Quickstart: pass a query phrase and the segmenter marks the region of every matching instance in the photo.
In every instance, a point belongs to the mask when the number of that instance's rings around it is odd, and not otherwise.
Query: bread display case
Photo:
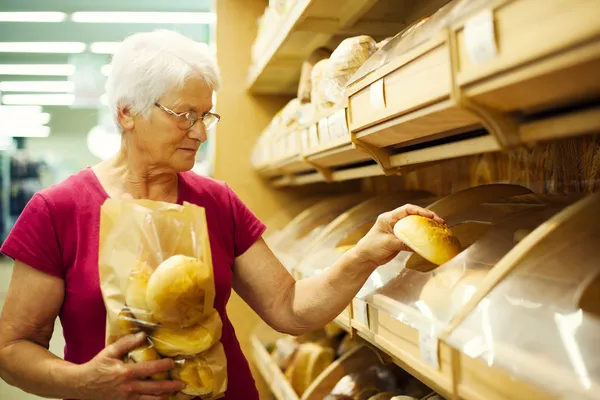
[[[327,226],[315,240],[315,244],[302,260],[295,268],[296,276],[300,278],[308,277],[322,272],[333,265],[344,253],[355,245],[371,228],[380,214],[387,212],[408,203],[413,203],[427,205],[429,201],[424,199],[433,197],[430,193],[414,191],[416,192],[404,192],[393,195],[376,197],[366,200],[340,215]],[[378,269],[368,281],[364,290],[380,285],[397,274],[397,263],[393,262]],[[338,317],[336,321],[347,329],[351,329],[352,306],[348,306]]]
[[[458,321],[446,339],[449,344],[460,351],[460,367],[458,391],[461,397],[488,399],[563,399],[600,399],[600,359],[597,348],[600,331],[600,262],[598,245],[600,241],[600,195],[596,194],[583,199],[554,216],[515,246],[496,266],[494,279],[474,295],[475,308]],[[523,386],[506,385],[511,381],[528,383],[530,390],[522,390]]]
[[[600,83],[597,78],[597,72],[600,68],[600,27],[595,16],[600,13],[600,3],[594,0],[504,0],[500,1],[476,1],[476,6],[469,16],[458,21],[452,28],[456,43],[456,82],[463,96],[484,107],[502,112],[517,112],[527,114],[597,100],[600,96]]]
[[[464,250],[454,258],[439,267],[416,253],[405,253],[402,268],[398,275],[380,288],[366,296],[368,325],[358,329],[359,334],[365,336],[404,361],[407,367],[420,375],[425,382],[447,396],[452,392],[452,371],[450,349],[437,340],[454,318],[464,307],[475,290],[486,278],[490,270],[512,247],[515,242],[569,203],[568,199],[526,194],[504,198],[499,198],[463,207],[444,217],[450,229],[458,239]]]
[[[382,148],[404,144],[412,144],[425,140],[438,139],[445,136],[471,130],[479,124],[478,118],[470,112],[462,108],[453,94],[453,85],[450,42],[447,28],[453,20],[462,15],[465,1],[454,0],[428,18],[419,21],[411,27],[397,35],[371,57],[353,77],[348,87],[349,105],[349,124],[356,144],[369,148]]]
[[[326,227],[331,222],[336,219],[339,215],[351,208],[366,198],[366,196],[361,194],[356,194],[331,198],[318,203],[302,212],[296,217],[269,242],[271,249],[287,269],[291,271],[311,247],[313,242]]]

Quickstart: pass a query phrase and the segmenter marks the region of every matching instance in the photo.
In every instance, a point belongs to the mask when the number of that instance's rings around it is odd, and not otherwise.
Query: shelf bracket
[[[353,145],[356,150],[362,151],[368,154],[379,165],[383,172],[385,176],[399,175],[401,171],[401,168],[392,166],[390,159],[392,155],[391,150],[384,148],[380,148],[369,144],[362,141],[356,137],[356,133],[351,133],[351,140]]]
[[[333,173],[332,169],[328,167],[324,167],[315,163],[307,158],[306,156],[301,156],[303,162],[311,166],[312,167],[319,173],[323,176],[325,182],[330,183],[334,181],[333,177]]]
[[[518,122],[515,117],[507,113],[479,104],[466,96],[461,85],[457,81],[457,77],[459,73],[459,66],[458,45],[454,29],[447,29],[448,47],[450,53],[451,79],[451,98],[457,106],[472,113],[479,119],[481,124],[489,133],[495,137],[499,144],[504,149],[514,148],[521,145]]]

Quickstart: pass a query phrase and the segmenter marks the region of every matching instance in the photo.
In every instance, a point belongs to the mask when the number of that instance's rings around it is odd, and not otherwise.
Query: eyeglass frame
[[[208,127],[204,124],[207,130],[211,129],[215,125],[220,121],[221,117],[219,114],[208,112],[203,113],[201,117],[198,113],[194,111],[189,111],[178,113],[156,102],[154,105],[160,109],[173,116],[177,118],[184,118],[190,122],[189,126],[185,129],[191,129],[200,119],[204,123],[204,118],[209,115],[216,118],[216,122],[210,127]],[[195,120],[191,120],[189,117],[192,113],[196,114],[197,118]]]

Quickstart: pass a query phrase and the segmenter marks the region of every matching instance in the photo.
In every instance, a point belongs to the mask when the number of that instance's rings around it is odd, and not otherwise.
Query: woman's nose
[[[189,129],[188,134],[190,138],[198,140],[202,143],[203,143],[207,140],[207,136],[205,126],[203,122],[202,121],[198,121]]]

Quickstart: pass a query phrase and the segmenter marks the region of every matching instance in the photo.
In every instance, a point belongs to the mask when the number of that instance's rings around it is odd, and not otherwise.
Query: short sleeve
[[[28,265],[38,270],[64,279],[64,270],[59,243],[51,211],[45,199],[42,194],[36,193],[28,203],[16,222],[2,246],[0,252],[13,259]]]
[[[231,204],[234,222],[234,255],[237,257],[245,253],[262,235],[267,228],[246,205],[241,200],[229,186],[227,187]]]

